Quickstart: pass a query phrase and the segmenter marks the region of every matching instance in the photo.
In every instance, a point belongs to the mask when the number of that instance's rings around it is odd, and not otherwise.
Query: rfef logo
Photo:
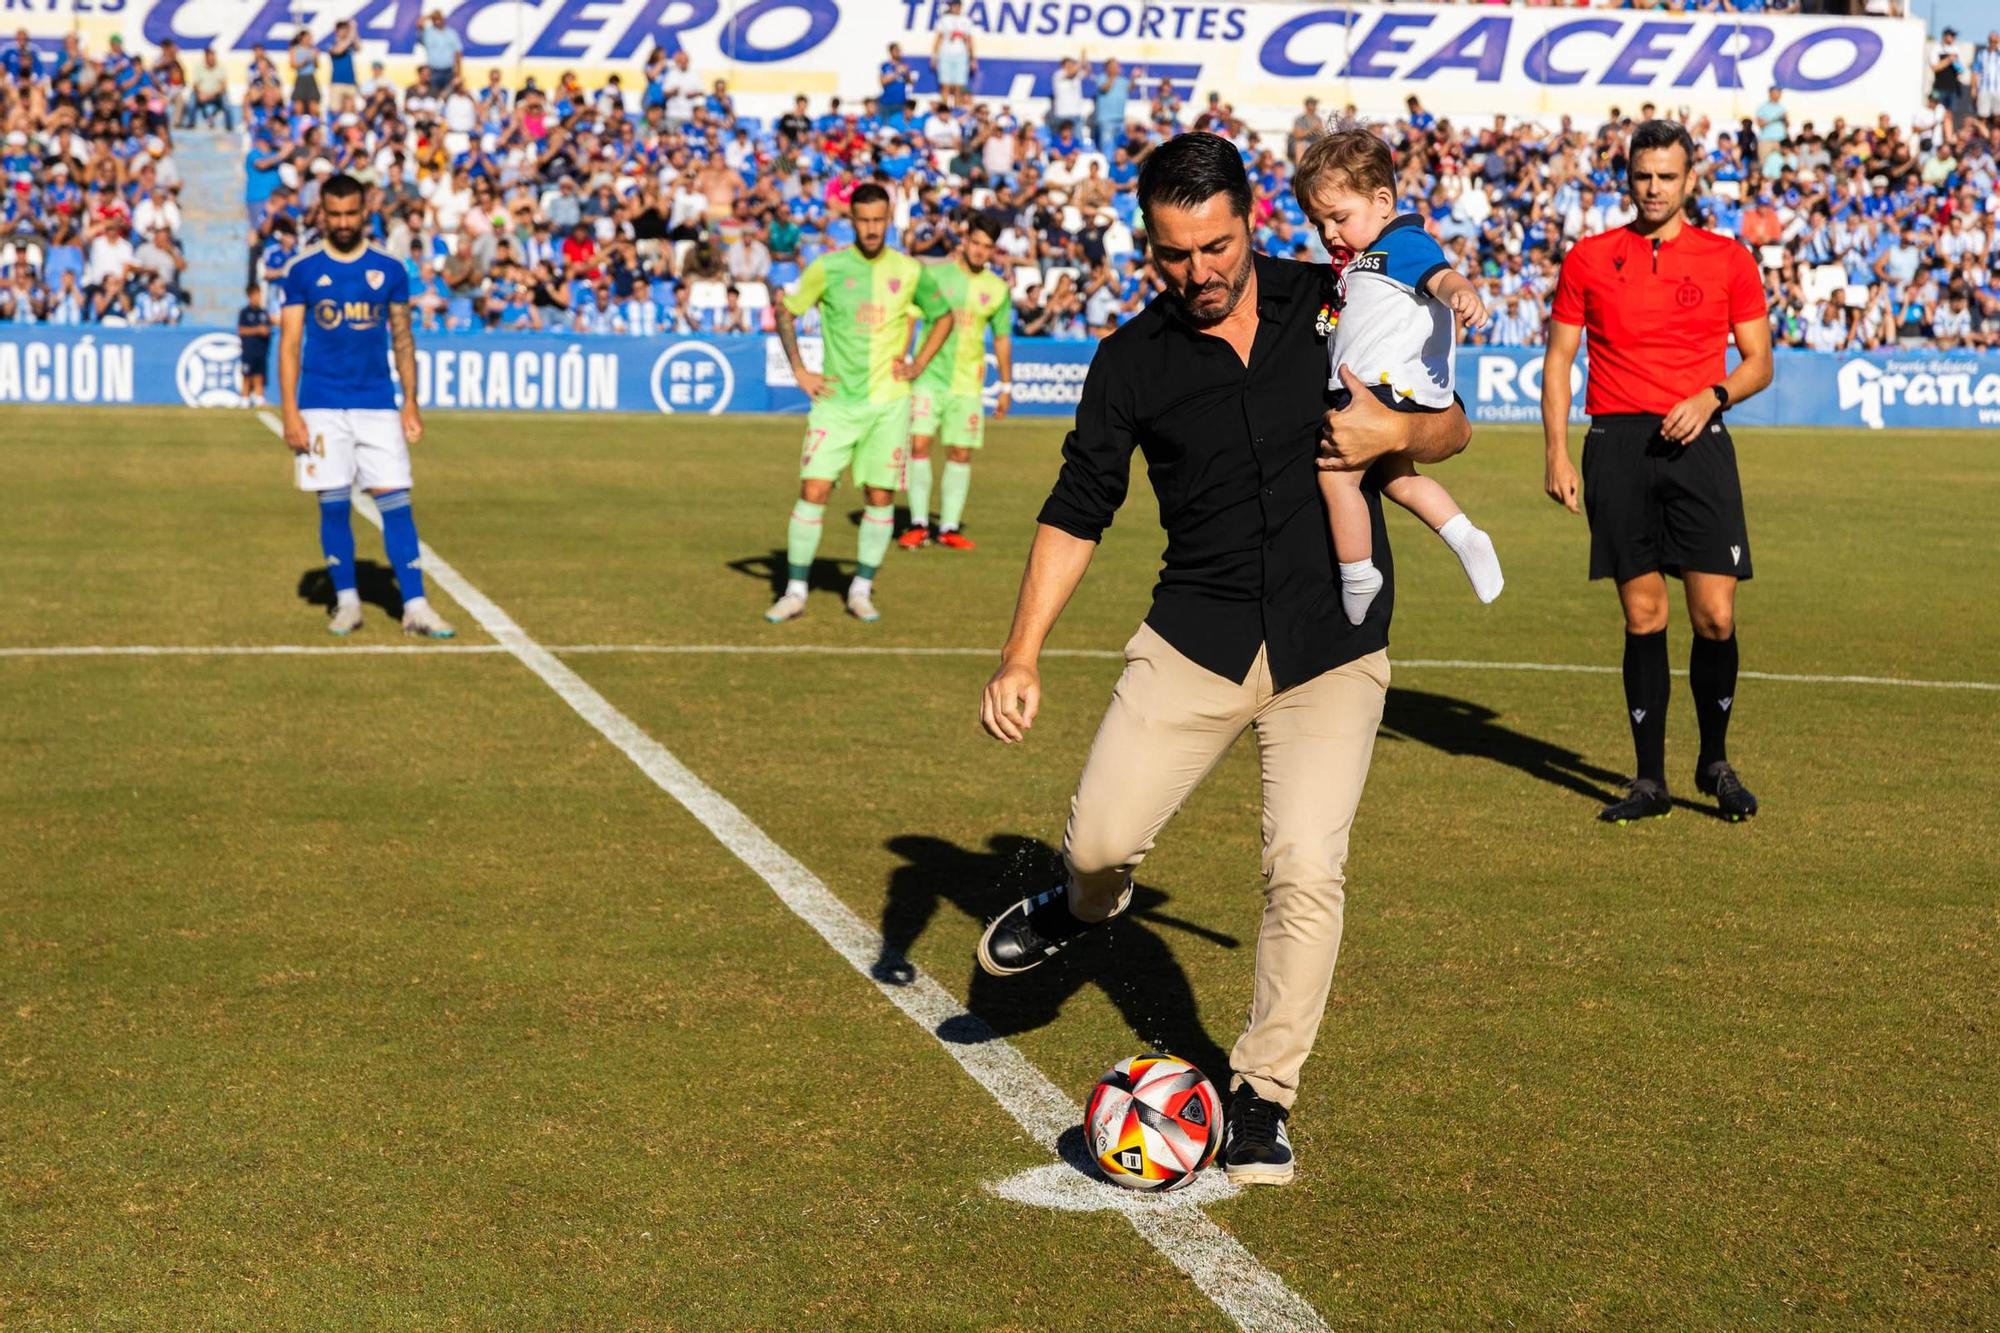
[[[700,342],[682,342],[670,347],[657,358],[651,370],[650,385],[652,397],[662,413],[690,412],[720,414],[726,410],[733,395],[735,375],[726,356],[711,345]]]
[[[190,407],[242,407],[238,370],[242,347],[236,334],[216,332],[197,336],[182,349],[176,365],[176,386],[183,401]]]

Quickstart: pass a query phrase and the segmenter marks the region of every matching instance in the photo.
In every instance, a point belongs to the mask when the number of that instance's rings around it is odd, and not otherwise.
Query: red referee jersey
[[[1732,326],[1768,316],[1761,279],[1749,250],[1733,240],[1688,224],[1670,241],[1655,243],[1626,226],[1579,241],[1564,258],[1551,312],[1553,320],[1586,330],[1588,363],[1586,409],[1590,415],[1633,413],[1666,414],[1678,402],[1723,380]]]

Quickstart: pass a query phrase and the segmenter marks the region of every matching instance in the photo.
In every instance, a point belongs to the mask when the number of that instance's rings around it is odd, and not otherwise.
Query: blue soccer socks
[[[337,605],[358,605],[357,576],[355,565],[355,545],[351,524],[351,499],[348,490],[322,490],[318,495],[320,514],[320,537],[324,559],[335,591]]]
[[[385,549],[397,577],[400,592],[405,605],[425,597],[425,585],[420,562],[420,545],[408,488],[378,494],[375,499],[382,521]]]

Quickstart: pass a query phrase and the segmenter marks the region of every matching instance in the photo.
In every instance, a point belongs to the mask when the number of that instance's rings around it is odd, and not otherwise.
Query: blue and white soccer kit
[[[1421,217],[1408,213],[1395,218],[1368,248],[1352,258],[1341,274],[1342,309],[1330,345],[1329,386],[1337,391],[1343,387],[1337,369],[1343,364],[1381,396],[1434,409],[1450,408],[1454,400],[1453,350],[1454,322],[1449,306],[1424,294],[1425,283],[1450,266],[1437,242],[1425,230]]]
[[[398,409],[398,395],[390,364],[389,308],[409,303],[409,279],[403,263],[370,244],[352,259],[337,259],[318,245],[300,254],[287,268],[281,283],[285,305],[303,308],[305,328],[297,402],[310,434],[311,448],[296,457],[297,487],[308,491],[349,490],[357,481],[368,490],[408,488],[411,484],[409,456]]]

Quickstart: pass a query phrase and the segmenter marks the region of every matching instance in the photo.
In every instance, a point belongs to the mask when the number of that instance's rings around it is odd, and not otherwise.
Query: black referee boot
[[[1067,908],[1067,886],[1060,884],[1053,889],[1018,901],[987,926],[975,953],[979,966],[990,975],[1005,977],[1031,970],[1062,950],[1077,937],[1106,923],[1082,921]]]
[[[1695,784],[1699,791],[1716,799],[1719,812],[1731,822],[1740,822],[1755,816],[1759,807],[1757,799],[1742,783],[1727,760],[1716,760],[1697,765]]]
[[[1671,800],[1664,785],[1645,778],[1635,778],[1628,785],[1627,795],[1602,809],[1598,817],[1600,821],[1624,826],[1640,820],[1667,817],[1672,811]]]

